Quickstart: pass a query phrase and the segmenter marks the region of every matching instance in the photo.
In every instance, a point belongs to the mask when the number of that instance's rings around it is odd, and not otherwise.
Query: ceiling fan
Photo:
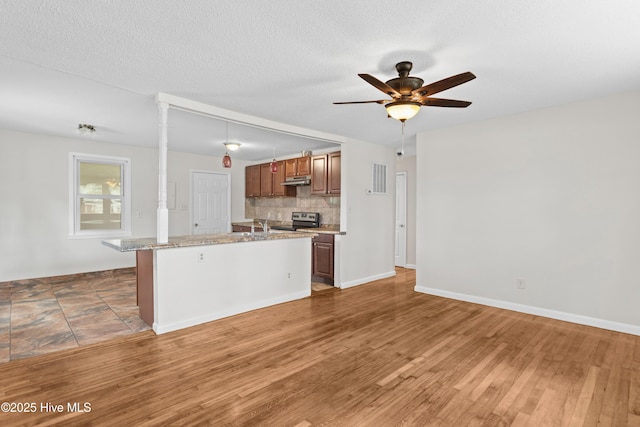
[[[389,116],[402,122],[415,116],[422,106],[465,108],[472,103],[468,101],[464,101],[430,97],[435,94],[467,82],[476,78],[474,74],[470,72],[461,73],[427,85],[422,87],[424,80],[418,77],[408,76],[413,64],[407,60],[396,64],[399,77],[383,82],[368,74],[357,74],[363,79],[393,99],[387,100],[360,101],[348,102],[334,102],[334,104],[350,104],[373,103],[384,104]]]

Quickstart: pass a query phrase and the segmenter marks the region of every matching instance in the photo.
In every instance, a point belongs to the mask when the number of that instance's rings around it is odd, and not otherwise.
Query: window
[[[71,153],[70,160],[71,181],[70,202],[70,235],[74,237],[107,237],[130,235],[130,159],[113,157]]]

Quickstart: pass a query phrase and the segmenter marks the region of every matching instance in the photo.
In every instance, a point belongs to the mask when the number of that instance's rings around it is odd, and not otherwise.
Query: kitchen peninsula
[[[138,302],[141,318],[152,326],[157,335],[260,308],[310,296],[311,239],[316,235],[310,232],[232,233],[170,237],[168,243],[156,243],[155,238],[105,240],[102,244],[123,252],[136,251]]]

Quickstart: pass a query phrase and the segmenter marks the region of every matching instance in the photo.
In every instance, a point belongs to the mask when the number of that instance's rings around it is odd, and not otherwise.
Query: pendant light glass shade
[[[271,163],[270,164],[270,169],[272,173],[277,173],[278,169],[278,165],[275,156],[275,145],[273,148],[273,159]]]
[[[232,164],[232,162],[231,158],[227,152],[224,157],[223,156],[222,163],[224,168],[231,168]]]
[[[222,160],[223,167],[226,168],[231,168],[232,164],[231,158],[228,153],[228,150]],[[231,149],[233,151],[239,147],[239,143],[235,148],[229,146],[228,139],[228,122],[226,122],[226,137],[225,141],[228,141],[224,143],[224,144],[227,149]]]

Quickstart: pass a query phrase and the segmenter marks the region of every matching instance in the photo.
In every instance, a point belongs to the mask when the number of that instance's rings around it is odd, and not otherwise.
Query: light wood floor
[[[156,337],[150,330],[85,347],[0,364],[0,402],[37,403],[36,413],[0,413],[0,425],[30,425],[59,422],[66,424],[154,425],[341,426],[439,425],[446,426],[553,426],[640,425],[640,337],[415,293],[415,271],[399,269],[396,277],[344,290],[325,290],[310,297]],[[66,407],[62,414],[44,413],[40,405],[48,402]],[[91,412],[67,412],[67,403],[90,403]]]

